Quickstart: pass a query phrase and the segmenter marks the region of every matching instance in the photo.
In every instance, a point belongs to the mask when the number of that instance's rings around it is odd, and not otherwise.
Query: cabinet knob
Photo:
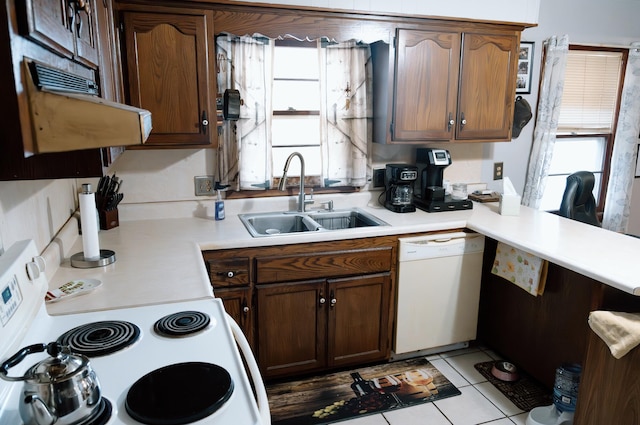
[[[455,122],[453,118],[453,115],[450,111],[449,115],[448,126],[448,131],[451,131],[452,128],[455,123]]]
[[[461,127],[462,127],[467,124],[467,121],[463,112],[461,115]]]
[[[325,298],[321,296],[319,300],[319,302],[321,305],[325,303],[326,301],[326,299]]]
[[[330,298],[331,298],[330,302],[330,306],[333,307],[334,307],[337,302],[337,301],[334,295],[334,291],[332,290],[330,294]]]
[[[233,278],[235,275],[236,274],[232,271],[228,271],[227,273],[227,277],[229,278]]]
[[[249,310],[250,310],[248,306],[244,306],[243,311],[245,314],[249,312]]]
[[[209,124],[209,120],[208,120],[206,111],[203,110],[202,112],[202,116],[201,123],[203,133],[206,134],[207,132],[207,128]]]

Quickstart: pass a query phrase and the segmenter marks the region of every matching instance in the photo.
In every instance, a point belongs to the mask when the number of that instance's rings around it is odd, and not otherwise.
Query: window
[[[541,203],[541,210],[557,210],[561,202],[566,182],[566,177],[574,172],[582,170],[593,172],[595,177],[594,196],[598,204],[598,211],[603,212],[611,151],[613,147],[616,122],[627,55],[627,50],[576,46],[570,46],[568,57],[557,136],[544,194]]]
[[[369,46],[353,40],[338,43],[326,40],[316,40],[311,42],[292,40],[288,38],[275,40],[262,37],[237,37],[230,34],[222,34],[216,37],[216,50],[218,67],[217,80],[220,94],[226,89],[238,89],[242,100],[239,120],[231,122],[225,120],[219,128],[218,173],[221,183],[229,185],[229,191],[254,191],[237,196],[262,196],[281,195],[281,191],[275,191],[282,174],[286,159],[293,151],[301,153],[305,161],[305,185],[339,191],[352,191],[366,183],[369,170],[368,149],[371,138],[372,88],[371,52]],[[300,161],[292,161],[288,173],[290,186],[297,184],[296,179],[300,171]]]
[[[320,93],[319,56],[315,43],[294,42],[296,44],[277,42],[274,49],[273,95],[271,139],[273,178],[281,178],[286,158],[293,152],[300,152],[305,159],[305,184],[319,186],[321,170],[320,110],[321,106]],[[288,173],[291,177],[300,175],[300,163],[296,160],[291,163]]]

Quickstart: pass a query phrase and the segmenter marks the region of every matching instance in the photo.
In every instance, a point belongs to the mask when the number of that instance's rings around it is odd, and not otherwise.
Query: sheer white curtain
[[[323,186],[363,186],[367,180],[368,158],[367,151],[372,132],[372,87],[370,83],[372,79],[371,53],[369,46],[352,41],[335,44],[331,44],[321,50],[321,90],[326,96],[322,96],[321,121],[324,145],[323,152],[326,159],[323,163]]]
[[[228,184],[232,190],[252,190],[269,188],[271,180],[271,155],[270,142],[272,77],[273,41],[263,37],[221,35],[216,38],[216,45],[218,68],[217,84],[219,92],[224,92],[226,88],[239,90],[242,101],[240,109],[240,117],[238,121],[225,121],[219,138],[218,159],[218,177],[223,184]]]
[[[238,89],[243,102],[238,122],[225,121],[219,138],[218,159],[218,170],[220,181],[234,190],[263,190],[271,187],[272,175],[271,134],[273,63],[274,40],[259,37],[223,35],[216,38],[218,69],[218,91],[223,92],[225,88]],[[369,46],[350,41],[331,45],[319,49],[322,98],[320,127],[322,150],[322,186],[342,185],[361,186],[367,182],[368,158],[367,151],[371,136],[372,97],[371,92],[371,55]]]
[[[619,115],[611,161],[611,168],[607,190],[606,200],[602,226],[607,229],[620,232],[625,232],[629,221],[631,195],[636,163],[638,137],[640,132],[640,42],[633,44],[629,52],[628,63],[626,69]]]
[[[569,43],[568,36],[564,35],[558,39],[556,35],[544,41],[545,56],[545,61],[542,70],[540,91],[534,137],[524,189],[522,204],[537,209],[543,196],[555,142],[563,90]]]

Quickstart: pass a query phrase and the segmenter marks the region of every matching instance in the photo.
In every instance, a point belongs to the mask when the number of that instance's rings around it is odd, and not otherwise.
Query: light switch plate
[[[195,196],[211,196],[215,195],[215,181],[213,176],[194,176],[195,192]]]

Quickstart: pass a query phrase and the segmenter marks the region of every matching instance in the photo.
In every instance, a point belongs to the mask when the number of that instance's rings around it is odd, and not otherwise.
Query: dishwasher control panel
[[[475,252],[482,252],[484,249],[484,236],[476,233],[458,232],[447,233],[404,238],[399,239],[399,262],[433,258],[460,255]]]

